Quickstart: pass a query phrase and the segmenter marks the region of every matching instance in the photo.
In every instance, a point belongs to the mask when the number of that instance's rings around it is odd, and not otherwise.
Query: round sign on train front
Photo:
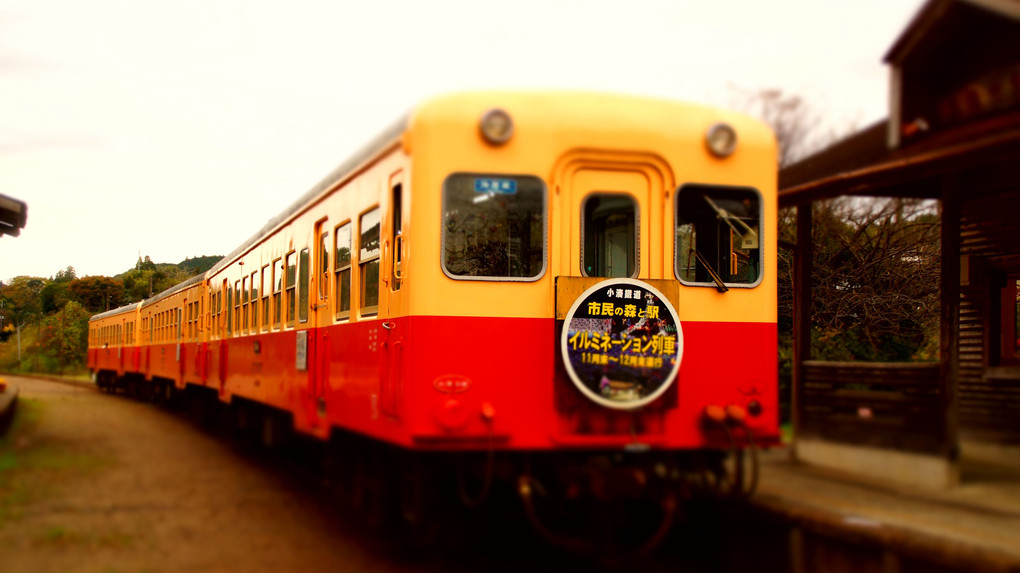
[[[663,394],[674,381],[678,373],[683,351],[683,335],[679,319],[670,301],[659,291],[647,283],[635,279],[619,278],[602,281],[586,290],[572,305],[565,318],[561,338],[561,353],[568,376],[582,393],[597,404],[613,409],[635,409],[647,405]]]

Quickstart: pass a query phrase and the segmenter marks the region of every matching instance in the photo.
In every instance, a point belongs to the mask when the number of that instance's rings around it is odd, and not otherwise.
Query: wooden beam
[[[940,394],[943,408],[944,424],[944,452],[952,462],[958,458],[959,377],[960,279],[960,188],[957,175],[945,175],[941,181],[941,305],[940,328]]]
[[[797,206],[797,241],[794,256],[794,299],[793,335],[794,339],[792,374],[792,419],[795,437],[800,428],[803,417],[804,376],[803,362],[811,359],[811,322],[813,247],[812,230],[812,203]],[[796,456],[796,440],[794,440],[792,455]]]

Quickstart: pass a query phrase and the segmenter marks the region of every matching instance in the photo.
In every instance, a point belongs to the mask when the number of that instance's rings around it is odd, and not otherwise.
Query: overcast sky
[[[865,125],[886,115],[888,73],[880,59],[922,4],[922,0],[774,0],[480,1],[348,2],[177,0],[169,2],[94,0],[0,0],[0,192],[29,203],[28,224],[19,238],[0,237],[0,280],[22,275],[49,277],[71,264],[79,275],[114,275],[129,269],[140,255],[175,264],[190,256],[227,254],[383,128],[424,98],[444,92],[481,88],[565,88],[631,93],[728,105],[743,93],[773,87],[805,97],[836,129]]]

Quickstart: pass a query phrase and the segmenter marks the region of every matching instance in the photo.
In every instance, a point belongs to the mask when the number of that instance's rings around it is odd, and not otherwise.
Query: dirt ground
[[[360,532],[355,521],[337,515],[337,506],[324,503],[317,484],[301,483],[303,478],[270,466],[266,459],[241,454],[226,441],[203,432],[186,419],[153,406],[73,385],[5,376],[21,390],[16,419],[5,437],[0,438],[0,571],[13,572],[314,571],[407,571],[434,570],[436,564],[394,559],[386,542]]]

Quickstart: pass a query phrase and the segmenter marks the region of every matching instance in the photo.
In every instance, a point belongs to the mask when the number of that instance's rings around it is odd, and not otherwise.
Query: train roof
[[[90,322],[96,320],[107,318],[130,312],[134,312],[144,301],[129,304],[94,315],[90,318]]]
[[[312,188],[302,195],[280,214],[272,218],[257,232],[214,265],[205,275],[211,277],[269,234],[282,224],[308,206],[313,200],[350,174],[358,170],[361,166],[398,141],[408,125],[408,114],[405,114],[352,156],[342,163]]]
[[[634,95],[561,91],[475,91],[443,95],[425,101],[401,117],[337,167],[317,184],[299,197],[281,213],[267,221],[258,231],[225,256],[204,274],[197,275],[139,303],[144,307],[215,275],[294,216],[310,206],[319,197],[399,141],[416,120],[442,116],[446,110],[461,109],[472,102],[484,101],[499,105],[520,104],[534,108],[545,108],[550,118],[564,118],[569,114],[575,121],[585,121],[596,115],[606,120],[608,108],[653,125],[657,122],[651,109],[668,110],[674,113],[694,110],[709,111],[724,111],[729,117],[742,116],[764,126],[760,122],[743,114],[708,106]],[[771,133],[766,128],[760,133]]]
[[[200,273],[189,278],[184,281],[173,286],[161,292],[154,296],[144,300],[140,303],[142,308],[144,308],[162,299],[177,293],[193,285],[204,281],[208,273]]]
[[[569,115],[576,121],[596,116],[605,121],[608,108],[615,113],[629,110],[629,117],[654,125],[657,120],[651,110],[668,110],[676,114],[693,110],[710,111],[722,111],[730,117],[741,116],[763,126],[761,122],[743,114],[711,106],[643,96],[607,93],[560,91],[523,91],[469,91],[443,95],[426,100],[392,124],[284,210],[212,267],[205,276],[211,277],[228,265],[299,212],[308,207],[321,195],[398,141],[417,119],[433,117],[450,109],[463,109],[464,105],[484,100],[494,106],[510,103],[546,108],[550,118],[564,118]],[[766,128],[758,132],[771,134]]]

